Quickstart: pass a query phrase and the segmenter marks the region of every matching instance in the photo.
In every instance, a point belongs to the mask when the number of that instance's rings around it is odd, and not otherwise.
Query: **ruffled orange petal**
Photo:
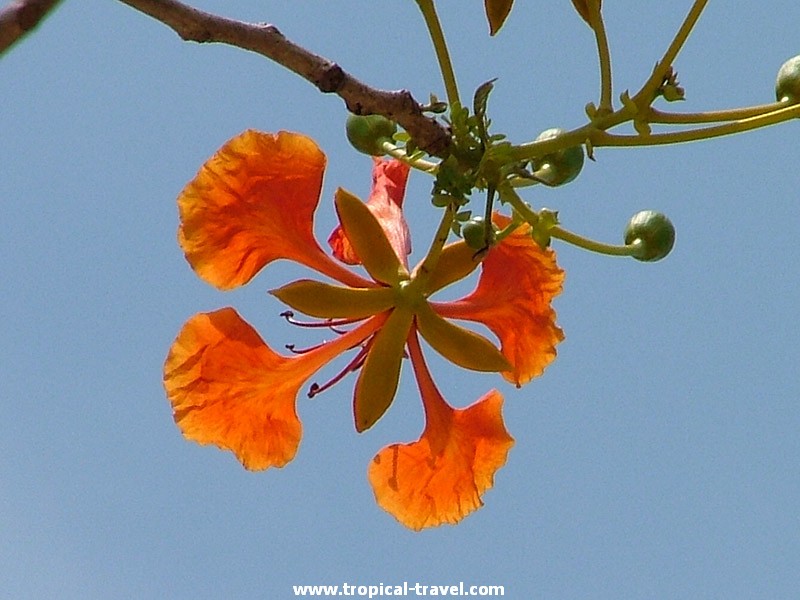
[[[406,257],[411,251],[410,236],[407,223],[402,212],[402,208],[410,167],[401,161],[390,159],[374,158],[372,177],[372,190],[366,204],[381,225],[399,260],[407,267]],[[328,241],[335,257],[348,264],[361,264],[361,260],[345,234],[341,226],[337,226],[331,234]]]
[[[432,307],[443,317],[468,320],[483,323],[500,339],[502,352],[512,366],[512,370],[502,373],[505,378],[519,387],[539,375],[556,356],[555,345],[565,338],[563,332],[555,323],[556,314],[551,305],[553,298],[561,292],[565,273],[556,265],[555,254],[551,249],[543,249],[530,238],[529,227],[525,224],[490,250],[482,265],[482,271],[476,289],[463,299],[451,302],[431,302]],[[504,219],[495,217],[501,227],[508,223]]]
[[[482,505],[482,494],[492,487],[495,472],[505,464],[508,452],[514,441],[505,428],[501,413],[503,398],[496,390],[490,391],[474,404],[464,409],[454,409],[447,405],[430,378],[419,351],[418,341],[414,347],[409,337],[409,348],[426,410],[426,426],[420,439],[410,444],[393,444],[383,449],[375,456],[368,469],[368,477],[378,504],[404,525],[415,530],[436,526],[446,523],[455,524]]]
[[[361,342],[383,323],[382,319],[367,321],[358,328],[313,351],[294,357],[285,357],[277,354],[267,346],[256,332],[230,307],[209,313],[196,315],[185,324],[170,350],[164,366],[164,387],[173,408],[175,421],[186,438],[202,444],[213,444],[234,453],[246,469],[257,470],[283,466],[295,456],[301,435],[301,425],[296,412],[296,397],[301,386],[320,367],[345,350]]]
[[[248,130],[230,140],[209,159],[177,198],[180,215],[179,242],[190,264],[201,278],[220,289],[231,289],[246,283],[269,262],[283,258],[294,260],[350,285],[363,286],[367,281],[342,267],[323,252],[313,235],[313,216],[319,200],[326,158],[314,141],[303,135],[287,132],[272,134]]]
[[[250,326],[241,319],[233,309],[227,308],[212,313],[196,315],[186,323],[171,348],[164,367],[164,382],[167,395],[173,406],[175,420],[185,437],[201,444],[213,444],[233,452],[247,469],[256,470],[283,466],[294,457],[301,437],[301,424],[296,413],[295,402],[298,391],[310,374],[302,361],[283,357],[273,352]]]

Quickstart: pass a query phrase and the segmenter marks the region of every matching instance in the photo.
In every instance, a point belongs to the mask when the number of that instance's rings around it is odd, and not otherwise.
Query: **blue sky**
[[[431,359],[435,377],[448,401],[463,407],[494,386],[505,394],[505,419],[517,442],[481,509],[460,524],[414,534],[376,506],[366,479],[367,462],[387,443],[417,439],[423,423],[418,396],[407,369],[393,407],[377,426],[360,436],[352,428],[350,380],[299,407],[305,433],[297,458],[284,469],[247,473],[230,454],[184,441],[175,426],[160,382],[163,359],[182,323],[195,312],[234,305],[274,348],[296,340],[297,332],[280,321],[281,305],[265,292],[302,273],[289,264],[272,266],[245,288],[223,294],[196,278],[176,245],[176,195],[218,145],[246,128],[301,131],[316,139],[330,159],[316,228],[323,239],[333,226],[332,194],[339,185],[365,197],[369,184],[369,160],[351,150],[343,137],[344,105],[260,57],[233,48],[183,43],[166,27],[116,1],[65,2],[39,30],[0,60],[0,407],[0,588],[8,598],[290,598],[292,584],[458,583],[504,585],[510,598],[793,598],[800,564],[800,379],[798,205],[800,150],[798,122],[740,136],[673,147],[601,150],[576,181],[556,190],[530,189],[526,201],[559,210],[565,227],[610,242],[618,241],[628,217],[643,208],[663,210],[678,228],[675,252],[656,265],[603,257],[560,244],[555,246],[568,279],[555,305],[566,339],[545,375],[518,391],[497,377],[472,375]],[[481,2],[439,2],[463,96],[491,77],[499,78],[489,106],[495,129],[522,143],[550,126],[575,127],[584,123],[583,106],[597,97],[598,80],[592,35],[568,3],[519,2],[500,36],[488,38]],[[445,95],[414,1],[206,1],[195,5],[238,19],[273,22],[287,35],[375,86]],[[770,102],[778,66],[799,51],[800,4],[782,0],[762,5],[712,2],[676,64],[688,100],[676,109],[695,111]],[[637,4],[626,0],[605,6],[617,91],[637,89],[670,41],[690,2]],[[406,201],[417,248],[426,248],[432,225],[428,179],[415,175]]]

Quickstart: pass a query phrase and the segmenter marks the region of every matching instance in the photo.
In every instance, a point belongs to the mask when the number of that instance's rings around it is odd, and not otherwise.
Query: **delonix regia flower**
[[[302,429],[296,408],[299,392],[316,371],[348,350],[355,355],[331,383],[310,385],[309,396],[316,395],[351,372],[358,372],[352,400],[355,430],[365,432],[381,418],[395,397],[404,357],[410,360],[420,391],[427,424],[418,442],[386,446],[369,465],[368,476],[378,504],[411,529],[457,522],[482,504],[481,495],[490,488],[513,443],[501,416],[502,396],[494,389],[466,408],[452,408],[437,389],[423,357],[419,336],[450,362],[467,369],[498,373],[519,387],[541,372],[555,356],[555,346],[563,337],[550,304],[561,289],[563,277],[552,252],[536,245],[523,225],[490,250],[482,260],[462,240],[443,247],[432,269],[424,260],[413,269],[408,268],[409,232],[401,210],[409,168],[399,161],[374,159],[372,192],[366,204],[342,188],[336,191],[334,204],[341,225],[330,235],[332,256],[323,251],[313,234],[314,214],[319,201],[326,158],[312,139],[289,131],[271,134],[249,130],[230,140],[205,164],[177,198],[180,215],[179,242],[190,265],[202,279],[224,291],[247,284],[264,266],[277,259],[290,259],[323,275],[328,281],[302,279],[272,290],[272,294],[294,310],[320,320],[336,337],[293,355],[276,354],[232,307],[195,315],[184,326],[170,350],[164,369],[164,384],[178,426],[187,439],[229,450],[251,471],[284,466],[296,455]],[[435,302],[429,296],[470,274],[481,265],[476,290],[459,300]],[[501,347],[479,334],[452,322],[451,318],[482,323],[498,337]],[[508,218],[496,215],[497,224],[508,224]]]

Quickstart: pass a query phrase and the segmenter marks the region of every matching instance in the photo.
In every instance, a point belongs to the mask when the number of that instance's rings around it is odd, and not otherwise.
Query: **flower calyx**
[[[786,61],[779,70],[776,79],[775,89],[776,97],[779,102],[794,103],[800,102],[800,54]]]
[[[646,262],[654,262],[665,258],[673,248],[675,240],[675,227],[667,216],[662,213],[650,210],[637,212],[629,221],[624,232],[624,243],[636,249],[631,255],[638,260]]]

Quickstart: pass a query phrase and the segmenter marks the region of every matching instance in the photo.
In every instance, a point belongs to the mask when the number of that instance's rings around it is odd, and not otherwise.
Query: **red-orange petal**
[[[243,321],[233,309],[227,308],[210,313],[196,315],[186,323],[173,344],[164,365],[164,386],[173,408],[175,421],[186,438],[202,444],[213,444],[233,452],[247,469],[256,470],[283,466],[294,457],[301,437],[301,424],[297,416],[295,402],[299,389],[311,374],[310,365],[300,360],[280,356],[269,348],[250,325]]]
[[[212,444],[234,453],[246,469],[257,470],[283,466],[294,458],[301,436],[301,425],[296,412],[296,400],[299,389],[314,372],[343,352],[360,344],[384,323],[385,315],[370,318],[354,329],[304,354],[288,357],[279,355],[266,345],[254,329],[230,307],[211,312],[194,315],[184,326],[171,347],[164,366],[164,387],[173,408],[176,423],[186,438],[202,444]]]
[[[372,189],[366,204],[381,225],[389,242],[403,265],[407,266],[407,256],[411,251],[410,235],[407,224],[402,212],[402,208],[410,167],[405,163],[392,159],[373,158]],[[356,265],[362,262],[350,243],[341,226],[337,226],[331,234],[328,241],[335,257],[348,264]]]
[[[446,523],[455,524],[482,505],[482,494],[492,487],[496,471],[505,464],[508,452],[514,442],[505,427],[501,413],[503,397],[494,389],[465,409],[452,409],[443,399],[430,378],[424,363],[420,368],[421,355],[409,338],[409,347],[426,409],[426,425],[420,440],[406,444],[393,444],[383,449],[375,456],[368,469],[368,477],[378,504],[404,525],[415,530],[436,526]]]
[[[350,285],[359,286],[369,285],[366,280],[345,269],[322,251],[313,234],[313,216],[319,200],[326,157],[313,140],[300,134],[287,132],[272,134],[248,130],[230,140],[207,161],[178,197],[180,220],[178,238],[188,261],[201,278],[220,289],[231,289],[246,283],[269,262],[282,258],[294,260]]]
[[[540,374],[556,355],[555,347],[564,337],[562,330],[555,323],[556,315],[550,304],[562,288],[564,273],[556,264],[555,253],[549,249],[543,249],[530,238],[529,226],[524,225],[492,249],[482,263],[482,271],[476,289],[463,299],[450,302],[431,302],[432,307],[443,317],[469,320],[482,323],[497,335],[501,343],[501,351],[514,368],[502,374],[508,381],[521,386]],[[501,227],[508,223],[505,219],[495,217]]]
[[[501,414],[502,398],[499,392],[494,389],[468,408],[454,410],[449,424],[434,432],[426,429],[419,441],[408,444],[393,444],[383,449],[375,456],[368,469],[368,476],[378,504],[404,525],[415,530],[437,526],[445,523],[454,524],[483,505],[481,495],[492,486],[495,472],[504,465],[513,440],[503,425]]]

